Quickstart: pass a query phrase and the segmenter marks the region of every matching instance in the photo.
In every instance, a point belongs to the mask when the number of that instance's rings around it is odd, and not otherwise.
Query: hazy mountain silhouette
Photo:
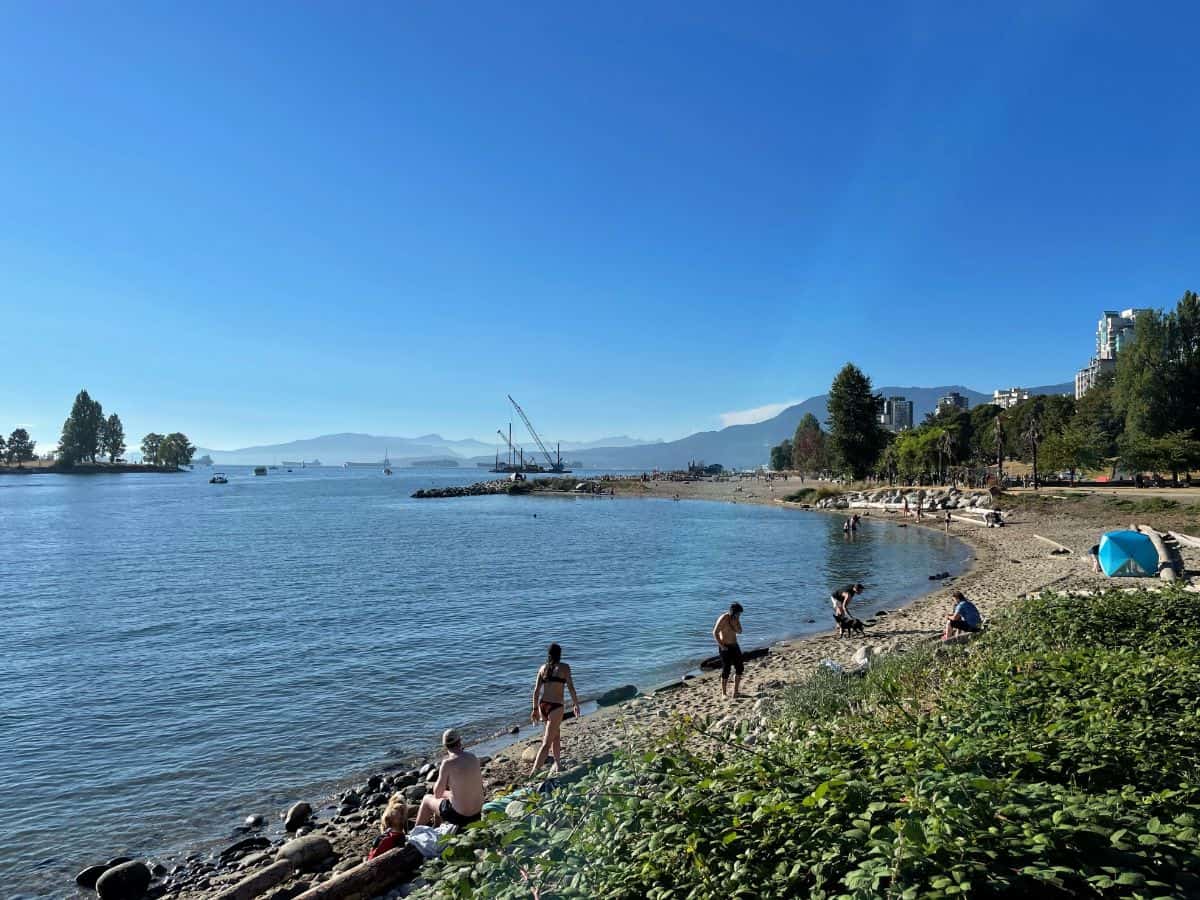
[[[399,462],[425,458],[452,458],[462,460],[492,458],[499,443],[491,444],[472,439],[446,439],[434,433],[413,438],[352,433],[340,433],[276,444],[250,446],[231,450],[218,450],[201,447],[197,450],[197,457],[209,454],[215,464],[262,464],[285,460],[294,461],[319,459],[325,465],[339,465],[345,462],[379,462],[387,454],[391,460]],[[599,446],[619,448],[658,443],[620,436],[589,442],[562,442],[563,453]],[[514,443],[524,447],[527,456],[536,450],[531,441],[518,442],[514,433]]]

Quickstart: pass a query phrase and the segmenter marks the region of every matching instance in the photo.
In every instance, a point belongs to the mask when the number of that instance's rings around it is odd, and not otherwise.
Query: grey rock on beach
[[[329,840],[322,835],[313,834],[293,839],[281,847],[276,855],[277,860],[291,862],[297,869],[303,869],[320,863],[333,856],[333,849]]]
[[[129,861],[110,868],[101,875],[94,886],[101,900],[138,900],[143,897],[152,879],[150,869],[142,861]]]
[[[312,814],[312,807],[306,802],[301,801],[293,805],[284,815],[284,829],[291,832],[296,830],[308,821]]]
[[[75,882],[78,886],[89,889],[94,889],[97,881],[110,867],[107,864],[88,866],[77,874],[75,878]]]

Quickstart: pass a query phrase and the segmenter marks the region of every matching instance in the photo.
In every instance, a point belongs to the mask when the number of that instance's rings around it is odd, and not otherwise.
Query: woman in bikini
[[[549,754],[554,758],[554,767],[558,767],[561,760],[561,741],[560,730],[565,711],[564,704],[565,695],[564,687],[569,688],[572,697],[574,713],[577,718],[580,713],[579,701],[569,665],[561,662],[561,648],[556,642],[548,646],[546,662],[538,671],[532,698],[533,708],[530,721],[545,721],[546,727],[542,743],[534,760],[531,774],[535,774]]]

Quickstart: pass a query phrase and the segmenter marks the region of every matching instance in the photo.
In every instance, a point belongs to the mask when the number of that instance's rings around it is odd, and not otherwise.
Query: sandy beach
[[[850,666],[856,653],[866,645],[886,654],[938,639],[951,605],[950,592],[962,589],[988,618],[1019,597],[1049,589],[1082,593],[1114,583],[1091,571],[1086,552],[1102,531],[1128,527],[1132,521],[1193,534],[1200,532],[1200,492],[1177,490],[1168,494],[1181,505],[1153,515],[1122,511],[1111,497],[1044,489],[1038,496],[1015,491],[1006,498],[1006,527],[990,528],[955,520],[948,531],[974,549],[971,567],[956,577],[930,583],[931,591],[904,607],[889,609],[868,620],[865,636],[838,639],[829,620],[808,627],[824,629],[813,635],[774,644],[766,657],[747,663],[741,700],[722,698],[717,673],[708,672],[681,680],[624,703],[563,723],[564,771],[614,751],[649,747],[682,716],[709,716],[728,723],[755,715],[788,684],[803,679],[824,659]],[[714,481],[605,481],[618,496],[778,505],[797,509],[797,515],[848,515],[844,512],[808,510],[782,499],[803,486],[798,479],[741,479]],[[328,837],[341,860],[334,870],[342,870],[363,859],[377,831],[378,809],[369,801],[354,811],[322,819],[314,828]],[[485,784],[492,797],[502,796],[515,786],[530,784],[529,762],[540,740],[527,732],[489,758],[484,769]],[[244,876],[264,860],[244,860],[232,870],[190,873],[170,896],[209,899]],[[922,527],[946,530],[940,516],[927,515],[921,525],[897,512],[865,511],[872,521],[886,520],[888,527]],[[1200,550],[1183,547],[1185,578],[1190,590],[1200,590]],[[763,645],[755,639],[752,613],[747,613],[744,650]],[[1161,586],[1158,580],[1138,579],[1120,585],[1131,588]],[[1121,496],[1142,502],[1150,492],[1123,492]],[[1071,552],[1052,554],[1056,544]],[[585,672],[580,687],[587,698]]]

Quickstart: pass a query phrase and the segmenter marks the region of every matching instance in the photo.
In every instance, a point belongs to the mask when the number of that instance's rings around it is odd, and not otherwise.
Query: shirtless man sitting
[[[439,776],[432,792],[423,797],[415,821],[415,825],[426,825],[436,818],[442,822],[459,826],[465,826],[480,820],[484,796],[484,789],[479,761],[477,757],[463,748],[461,736],[456,729],[447,729],[443,735],[443,743],[448,755],[440,767]]]
[[[742,633],[740,618],[743,608],[740,603],[735,602],[730,605],[729,611],[719,616],[712,633],[718,646],[722,665],[721,683],[723,696],[727,696],[728,681],[732,670],[734,674],[733,698],[738,698],[741,679],[744,671],[744,663],[737,636]]]

